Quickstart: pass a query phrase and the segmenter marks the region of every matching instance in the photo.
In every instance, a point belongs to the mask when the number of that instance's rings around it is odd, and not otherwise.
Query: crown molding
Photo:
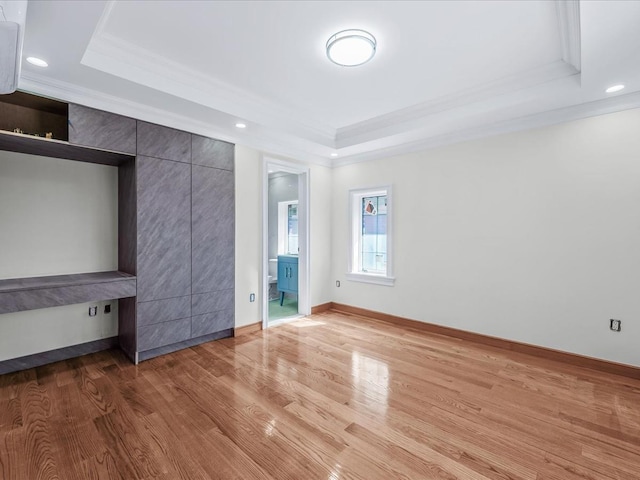
[[[506,77],[446,96],[418,104],[345,127],[338,129],[336,137],[336,148],[343,148],[374,140],[419,127],[424,124],[433,121],[430,117],[439,113],[456,108],[464,107],[474,103],[485,101],[498,96],[529,88],[537,85],[571,76],[577,75],[578,71],[571,65],[562,60],[554,62],[510,76]]]
[[[84,87],[32,73],[27,74],[23,73],[19,82],[19,89],[25,91],[54,99],[83,105],[94,108],[196,134],[238,144],[287,158],[294,158],[300,161],[328,167],[332,166],[331,160],[298,148],[292,148],[289,142],[276,139],[274,135],[269,134],[257,135],[244,132],[240,138],[231,128],[227,130],[219,128],[210,123],[196,120],[189,116],[179,114]]]
[[[631,109],[640,108],[640,91],[628,94],[570,106],[513,119],[509,119],[488,125],[481,125],[471,128],[431,137],[426,139],[362,153],[339,159],[334,159],[331,165],[335,168],[405,154],[428,150],[458,143],[510,133],[545,127],[596,116],[608,114]]]
[[[556,0],[556,9],[563,54],[562,57],[565,62],[573,66],[577,71],[581,71],[581,39],[580,16],[580,5],[579,0]]]
[[[330,148],[334,147],[335,129],[325,124],[302,117],[297,110],[283,107],[260,96],[221,81],[216,78],[181,64],[149,50],[116,37],[107,32],[107,24],[117,2],[112,0],[108,2],[80,62],[84,65],[122,78],[214,109],[234,116],[239,119],[263,125],[267,125]]]

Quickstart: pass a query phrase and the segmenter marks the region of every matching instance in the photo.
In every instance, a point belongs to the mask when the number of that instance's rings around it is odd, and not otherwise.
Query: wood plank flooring
[[[118,350],[108,351],[0,377],[0,479],[40,480],[147,479],[327,479],[407,479],[640,480],[640,381],[594,371],[343,314],[327,312],[265,331],[206,344],[132,366]]]

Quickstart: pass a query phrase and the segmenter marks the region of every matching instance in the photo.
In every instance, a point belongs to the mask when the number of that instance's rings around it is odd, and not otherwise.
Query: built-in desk
[[[120,271],[101,272],[53,276],[35,277],[0,280],[0,314],[51,307],[74,304],[97,301],[111,300],[136,296],[136,277]]]

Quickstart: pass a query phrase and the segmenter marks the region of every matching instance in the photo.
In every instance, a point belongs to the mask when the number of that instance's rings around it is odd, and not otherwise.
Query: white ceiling
[[[224,139],[295,158],[327,164],[343,164],[493,134],[640,106],[640,1],[573,2],[509,1],[270,2],[113,1],[29,1],[23,54],[44,57],[51,66],[45,70],[23,65],[20,88]],[[327,60],[323,47],[330,35],[345,28],[364,28],[376,36],[379,50],[372,61],[356,69],[340,67]],[[604,88],[620,82],[628,87],[617,95],[606,95]],[[249,126],[242,132],[233,126],[239,119]]]

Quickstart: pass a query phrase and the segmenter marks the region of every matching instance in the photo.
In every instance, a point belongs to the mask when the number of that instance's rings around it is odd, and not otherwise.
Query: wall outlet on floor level
[[[336,287],[340,287],[340,281],[338,280],[336,280]]]
[[[97,306],[92,306],[90,307],[89,308],[89,316],[92,317],[96,316],[97,314]]]
[[[621,320],[614,319],[610,319],[610,330],[617,332],[620,332],[621,330]]]
[[[255,293],[251,293],[250,296],[250,302],[254,302],[255,300]]]

